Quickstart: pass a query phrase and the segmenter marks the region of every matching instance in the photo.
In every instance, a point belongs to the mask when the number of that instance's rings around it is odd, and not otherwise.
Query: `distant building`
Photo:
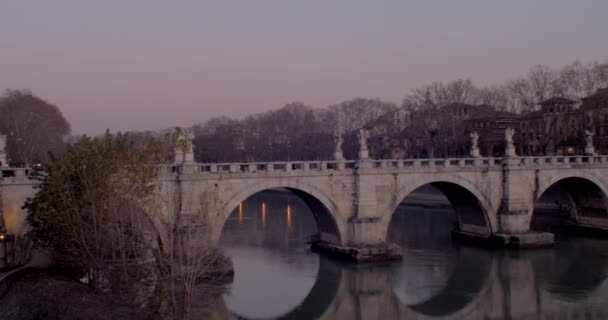
[[[584,130],[583,117],[580,111],[574,108],[576,102],[565,98],[554,97],[539,103],[541,107],[539,111],[524,114],[519,117],[519,123],[517,137],[518,153],[524,155],[544,155],[567,154],[578,154],[582,152],[584,148],[583,138]]]
[[[370,151],[373,158],[418,158],[441,157],[467,157],[470,144],[470,133],[475,132],[479,134],[479,146],[482,156],[499,157],[504,155],[505,143],[505,128],[514,128],[516,132],[514,139],[518,154],[531,156],[552,155],[583,154],[585,147],[584,130],[589,130],[594,133],[594,145],[597,153],[608,154],[608,87],[580,100],[581,106],[576,108],[577,102],[563,97],[554,97],[540,102],[538,111],[521,114],[517,114],[496,110],[493,106],[481,105],[455,104],[442,107],[431,106],[412,112],[401,111],[390,113],[366,125],[371,134],[370,143]]]

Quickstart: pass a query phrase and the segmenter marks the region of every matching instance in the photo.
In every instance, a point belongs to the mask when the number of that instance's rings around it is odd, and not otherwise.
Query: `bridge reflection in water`
[[[279,192],[257,194],[241,205],[225,227],[222,237],[222,245],[235,261],[235,280],[212,316],[220,319],[230,318],[241,319],[512,319],[528,318],[553,319],[608,319],[608,247],[605,240],[577,238],[558,242],[556,248],[523,252],[497,252],[454,245],[449,240],[449,232],[453,223],[452,211],[439,205],[432,208],[408,207],[407,203],[399,209],[391,226],[394,238],[404,246],[403,262],[387,264],[345,264],[309,252],[306,243],[306,236],[315,232],[315,222],[304,203],[292,194]],[[440,234],[429,238],[429,234]]]

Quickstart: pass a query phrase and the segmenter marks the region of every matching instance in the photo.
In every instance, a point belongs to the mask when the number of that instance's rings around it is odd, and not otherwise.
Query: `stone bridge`
[[[250,196],[265,190],[279,188],[288,189],[305,201],[312,211],[319,230],[319,239],[325,248],[337,253],[345,253],[357,259],[366,259],[376,255],[385,256],[388,228],[393,214],[401,202],[416,189],[428,185],[436,187],[448,198],[457,213],[458,223],[455,235],[493,244],[520,247],[529,247],[553,244],[552,234],[531,232],[531,220],[536,203],[548,191],[559,191],[572,224],[583,228],[608,230],[608,156],[555,156],[550,157],[516,157],[494,158],[379,160],[248,163],[202,164],[193,162],[158,168],[160,182],[159,197],[171,195],[162,202],[162,214],[167,220],[172,212],[189,218],[192,223],[206,227],[213,241],[219,240],[225,222],[238,205]]]
[[[584,228],[602,230],[608,229],[608,156],[572,156],[526,157],[509,156],[502,158],[429,159],[334,161],[205,164],[186,161],[170,166],[158,166],[158,184],[154,204],[147,208],[159,231],[165,230],[177,214],[193,226],[203,227],[214,243],[219,240],[225,222],[236,207],[251,195],[268,189],[283,188],[292,191],[310,207],[318,226],[321,248],[362,260],[387,257],[387,234],[392,215],[401,202],[414,190],[427,185],[435,186],[449,199],[459,218],[454,234],[460,237],[497,245],[524,247],[547,245],[553,242],[552,234],[531,232],[531,223],[535,205],[544,193],[559,191],[572,224]],[[8,214],[15,225],[9,232],[18,233],[25,219],[20,207],[27,197],[34,195],[37,182],[28,178],[29,168],[1,168],[2,176],[0,187],[2,210],[6,220]]]

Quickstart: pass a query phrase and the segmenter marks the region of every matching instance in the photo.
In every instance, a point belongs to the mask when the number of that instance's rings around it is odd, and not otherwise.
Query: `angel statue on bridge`
[[[471,142],[470,155],[475,158],[480,156],[480,151],[478,145],[479,135],[477,132],[474,132],[470,133]]]
[[[179,163],[190,162],[194,162],[194,158],[193,135],[192,129],[188,128],[181,128],[177,127],[174,132],[175,136],[175,161]]]
[[[367,139],[369,135],[368,131],[363,128],[360,128],[358,133],[359,145],[359,159],[369,159],[369,155],[367,143]]]
[[[334,156],[334,160],[339,161],[340,161],[344,160],[342,148],[343,140],[342,135],[337,130],[334,134],[335,148]]]
[[[594,134],[593,132],[587,129],[585,131],[585,143],[586,141],[585,150],[585,154],[588,155],[596,155],[595,149],[593,144],[593,140]]]
[[[515,151],[515,149],[513,137],[515,133],[514,129],[509,127],[505,129],[505,139],[506,145],[505,152],[505,156],[511,156],[516,157],[517,155]]]

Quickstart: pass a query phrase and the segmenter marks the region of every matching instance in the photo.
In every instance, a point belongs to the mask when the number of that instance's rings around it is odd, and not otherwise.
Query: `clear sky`
[[[106,129],[158,129],[176,125],[191,125],[219,115],[240,117],[250,113],[276,108],[295,100],[321,107],[355,97],[377,97],[399,103],[408,90],[431,81],[469,77],[479,84],[497,83],[524,73],[530,66],[541,63],[557,67],[575,61],[605,60],[608,55],[608,0],[516,0],[504,1],[482,0],[422,0],[418,1],[324,0],[160,1],[146,0],[62,1],[0,0],[0,88],[28,89],[60,107],[72,125],[75,133],[99,133]]]

